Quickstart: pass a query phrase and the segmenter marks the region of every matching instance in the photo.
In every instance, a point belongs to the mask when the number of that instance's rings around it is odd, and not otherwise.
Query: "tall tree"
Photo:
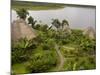
[[[28,19],[28,24],[31,24],[32,28],[34,28],[34,24],[35,25],[37,21],[35,19],[34,21],[34,17],[33,19],[31,15]]]
[[[26,18],[29,14],[29,12],[28,11],[24,9],[19,9],[21,10],[17,10],[16,12],[19,18],[25,20]]]
[[[62,22],[62,30],[65,25],[69,26],[69,25],[68,21],[64,19]]]
[[[53,19],[52,25],[57,28],[57,32],[59,28],[60,28],[61,24],[59,20],[57,19]]]

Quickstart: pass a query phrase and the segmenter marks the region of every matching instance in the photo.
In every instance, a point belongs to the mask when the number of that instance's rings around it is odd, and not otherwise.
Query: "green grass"
[[[27,67],[28,63],[26,62],[27,63],[23,62],[25,63],[18,63],[13,65],[12,67],[12,71],[16,74],[30,73],[29,72],[29,70],[28,72]]]
[[[58,4],[44,3],[32,2],[18,1],[12,1],[12,9],[17,10],[23,8],[29,10],[46,10],[55,9],[64,8],[65,6],[66,5]]]

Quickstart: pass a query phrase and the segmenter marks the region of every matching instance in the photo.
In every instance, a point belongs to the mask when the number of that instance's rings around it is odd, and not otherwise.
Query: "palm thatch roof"
[[[29,40],[35,38],[36,36],[35,32],[32,27],[27,24],[23,19],[19,19],[14,21],[13,22],[11,26],[11,35],[12,41],[17,41],[22,38],[27,38]]]
[[[83,33],[83,34],[88,36],[89,37],[93,39],[95,38],[96,34],[95,29],[94,31],[93,27],[89,27],[85,29]]]

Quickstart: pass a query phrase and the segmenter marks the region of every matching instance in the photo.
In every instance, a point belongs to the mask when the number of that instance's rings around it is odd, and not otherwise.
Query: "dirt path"
[[[55,48],[57,53],[59,57],[60,61],[58,68],[58,71],[60,71],[63,66],[64,62],[64,58],[59,49],[59,47],[56,43]]]

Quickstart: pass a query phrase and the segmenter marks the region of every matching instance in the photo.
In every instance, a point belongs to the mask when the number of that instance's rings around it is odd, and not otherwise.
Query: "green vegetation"
[[[25,10],[25,9],[21,9],[23,10],[19,10],[15,12],[18,14],[18,17],[24,20],[25,20],[28,15],[29,15],[28,11]]]
[[[43,72],[60,71],[67,71],[78,70],[82,70],[95,69],[96,67],[96,55],[95,57],[96,51],[96,43],[95,38],[93,39],[90,38],[85,35],[83,35],[83,31],[82,30],[74,29],[70,29],[69,24],[67,20],[64,20],[60,21],[57,19],[53,19],[51,24],[53,25],[50,27],[48,27],[48,25],[34,23],[37,22],[34,18],[30,17],[32,18],[28,19],[29,20],[29,25],[30,23],[32,27],[37,33],[37,37],[32,39],[33,40],[28,40],[25,38],[19,40],[19,41],[15,43],[14,44],[12,40],[12,73],[16,74],[23,73],[38,73]],[[60,58],[61,57],[57,51],[59,51],[63,57],[64,62],[62,65]],[[18,16],[23,19],[24,18],[20,17],[21,15]],[[64,29],[65,27],[69,27],[65,29]],[[55,27],[55,29],[52,28]],[[60,69],[59,67],[60,64]],[[26,16],[25,14],[24,16]],[[70,33],[69,31],[70,30]]]
[[[64,8],[65,5],[61,4],[56,4],[46,3],[42,3],[42,4],[38,2],[34,2],[36,3],[32,2],[20,1],[12,1],[12,9],[16,10],[24,8],[24,9],[33,10],[49,10],[47,9],[51,10],[49,9],[55,9]]]

